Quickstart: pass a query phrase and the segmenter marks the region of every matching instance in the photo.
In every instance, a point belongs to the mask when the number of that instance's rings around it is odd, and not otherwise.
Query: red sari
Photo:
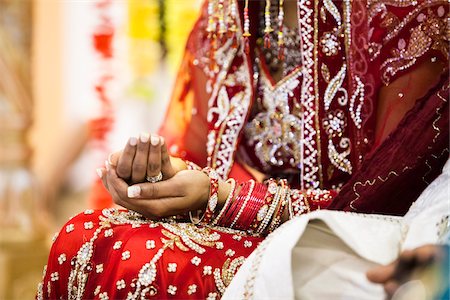
[[[313,1],[299,0],[299,32],[301,36],[303,64],[300,69],[299,78],[288,94],[288,102],[292,112],[296,104],[301,108],[298,114],[302,138],[299,142],[300,164],[292,176],[292,165],[285,168],[291,179],[291,187],[303,190],[334,189],[351,190],[346,183],[353,178],[365,177],[361,167],[370,168],[364,161],[364,157],[369,151],[374,141],[374,123],[378,92],[383,83],[388,84],[423,61],[433,59],[448,62],[448,48],[445,25],[448,8],[446,1],[432,0],[414,2],[385,0],[375,1]],[[153,222],[133,212],[107,209],[101,211],[86,211],[70,220],[55,239],[43,279],[39,287],[38,298],[94,298],[102,299],[125,298],[129,299],[158,298],[219,298],[241,264],[263,238],[224,228],[197,226],[189,223]],[[203,166],[211,166],[223,178],[233,177],[239,180],[248,180],[251,176],[236,159],[246,140],[243,129],[254,116],[251,112],[257,94],[253,66],[255,53],[246,54],[241,39],[242,33],[241,20],[235,20],[238,28],[235,36],[220,43],[213,50],[206,30],[208,19],[206,3],[203,12],[191,33],[165,122],[160,132],[170,146],[172,153]],[[391,206],[379,206],[375,212],[401,214],[413,199],[414,194],[403,199],[401,209],[391,210]],[[441,130],[448,130],[448,111],[434,108],[436,118],[447,113],[447,120],[439,123],[430,115],[431,124]],[[421,154],[430,156],[448,151],[448,145],[443,141],[426,146],[434,149]],[[257,2],[250,1],[251,32],[255,32]],[[344,209],[352,198],[341,198],[335,209]],[[271,166],[265,174],[283,174],[283,168],[277,169]],[[428,111],[433,111],[434,102],[423,99]],[[312,204],[312,209],[330,204],[321,202]],[[250,39],[250,47],[254,50],[256,40]],[[386,146],[377,149],[392,149],[387,139]],[[415,176],[423,176],[423,170],[419,168]],[[383,165],[381,173],[393,166]],[[360,211],[372,211],[367,206]],[[386,179],[375,184],[386,184]],[[429,128],[420,128],[428,132]]]

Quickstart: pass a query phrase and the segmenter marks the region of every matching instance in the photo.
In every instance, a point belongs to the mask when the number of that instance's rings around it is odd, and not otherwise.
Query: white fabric
[[[411,207],[404,217],[404,222],[408,228],[408,231],[403,244],[402,249],[412,249],[425,244],[449,244],[449,240],[443,240],[449,229],[450,201],[450,159],[444,166],[442,174],[432,182]]]
[[[223,299],[377,299],[383,299],[384,295],[381,287],[370,283],[365,277],[365,272],[377,264],[387,264],[395,260],[401,251],[428,244],[442,244],[442,237],[448,229],[450,161],[447,161],[442,174],[430,185],[413,205],[404,217],[359,214],[334,211],[317,211],[299,217],[287,222],[266,238],[244,263],[223,295]]]

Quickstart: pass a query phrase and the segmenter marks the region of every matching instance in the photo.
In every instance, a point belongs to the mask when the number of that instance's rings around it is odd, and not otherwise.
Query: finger
[[[416,255],[418,263],[422,265],[427,265],[432,263],[437,260],[439,260],[442,256],[442,250],[439,246],[433,245],[426,245],[416,249]]]
[[[147,133],[141,133],[137,146],[136,154],[133,161],[131,178],[133,183],[144,182],[147,170],[147,164],[149,148],[149,144],[150,135]]]
[[[134,210],[137,208],[133,205],[132,205],[126,201],[127,198],[126,193],[128,186],[126,182],[122,179],[117,176],[116,170],[110,166],[106,169],[106,174],[103,176],[108,184],[109,189],[108,189],[115,203],[126,208]]]
[[[128,188],[127,195],[130,198],[143,199],[155,199],[175,197],[180,197],[184,196],[182,187],[178,182],[171,180],[167,180],[154,183],[145,183],[137,184],[133,185]]]
[[[126,200],[127,204],[131,207],[135,207],[136,211],[140,212],[146,216],[152,218],[158,218],[171,216],[183,213],[186,211],[183,206],[184,198],[182,197],[167,197],[169,198],[153,199],[137,199],[129,198]]]
[[[152,177],[156,177],[161,171],[161,148],[160,137],[153,135],[152,135],[150,139],[151,144],[149,150],[147,168],[147,176]]]
[[[164,138],[161,137],[161,171],[165,180],[170,178],[174,176],[176,172],[175,171],[171,163],[169,154],[167,149],[167,145],[165,142]]]
[[[137,200],[128,198],[127,193],[129,187],[127,183],[122,179],[117,176],[116,172],[112,169],[107,171],[107,175],[105,176],[109,182],[110,189],[115,203],[128,209],[138,212],[151,219],[155,219],[155,215],[151,213],[151,205],[147,202],[141,199]]]
[[[126,180],[130,178],[131,177],[133,161],[136,153],[137,138],[135,137],[131,137],[128,142],[123,151],[121,156],[119,157],[116,169],[117,175],[121,178],[125,179]]]
[[[108,161],[110,165],[116,167],[118,163],[118,161],[123,152],[121,149],[120,151],[114,152],[109,154],[108,159]]]
[[[402,283],[407,281],[411,275],[413,271],[418,265],[417,259],[415,251],[411,251],[407,250],[407,251],[402,252],[399,258],[395,268],[394,273],[392,276],[393,280],[394,279],[398,282]]]
[[[393,277],[397,265],[397,261],[394,262],[388,265],[383,266],[379,266],[369,270],[366,274],[367,277],[369,281],[371,281],[375,283],[384,283]]]
[[[107,190],[108,190],[108,187],[106,178],[105,174],[106,176],[106,169],[104,168],[97,168],[96,171],[98,176],[102,182],[102,183]]]
[[[383,285],[385,291],[388,296],[388,298],[392,297],[396,291],[399,287],[399,283],[397,281],[393,280],[390,280]]]
[[[111,168],[113,168],[109,163],[107,160],[105,163],[106,168],[102,178],[103,181],[105,186],[107,186],[108,191],[111,196],[113,201],[117,204],[123,206],[121,203],[121,198],[118,193],[117,191],[111,183],[111,174],[116,174],[116,171]]]

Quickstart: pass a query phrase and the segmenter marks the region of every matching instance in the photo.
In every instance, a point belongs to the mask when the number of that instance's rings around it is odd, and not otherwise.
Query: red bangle
[[[218,200],[219,177],[217,173],[213,169],[209,168],[204,168],[202,171],[209,177],[210,181],[210,188],[209,195],[205,211],[202,216],[196,220],[192,217],[192,213],[190,211],[191,222],[195,224],[204,223],[209,224],[214,215],[215,210],[217,206]]]
[[[231,190],[225,202],[223,207],[216,218],[215,218],[211,224],[212,226],[216,225],[221,222],[222,217],[224,216],[231,204],[235,194],[237,182],[232,178],[231,178],[226,181],[228,184],[230,181],[231,185]]]
[[[256,184],[254,180],[250,180],[249,183],[250,186],[247,193],[245,194],[245,198],[243,202],[241,203],[238,211],[236,215],[231,224],[231,228],[233,228],[236,223],[237,223],[246,207],[247,204],[249,200],[250,199]]]
[[[250,230],[251,229],[255,231],[258,228],[265,217],[269,209],[271,203],[277,191],[278,190],[276,181],[273,179],[269,179],[267,182],[267,192],[264,197],[264,201],[262,201],[261,205],[257,211],[256,216],[250,226]]]
[[[245,196],[248,192],[249,188],[249,186],[248,182],[241,184],[241,188],[238,194],[235,199],[231,204],[229,208],[225,213],[220,223],[221,226],[228,227],[230,228],[232,222],[238,213],[240,208],[242,204],[242,201]]]
[[[252,223],[257,213],[260,208],[264,203],[264,197],[267,191],[267,187],[263,184],[259,183],[255,187],[253,191],[245,209],[237,224],[236,228],[244,230],[249,230]]]
[[[218,200],[219,178],[218,174],[212,169],[210,168],[204,168],[202,171],[209,176],[210,182],[210,191],[208,200],[205,212],[203,219],[203,223],[209,224],[209,223],[212,219],[214,215],[215,210],[217,206]]]

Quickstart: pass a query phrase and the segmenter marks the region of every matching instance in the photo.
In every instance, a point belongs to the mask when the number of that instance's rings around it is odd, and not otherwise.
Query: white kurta
[[[450,177],[450,161],[447,161],[442,174],[423,192],[404,217],[361,214],[323,210],[304,215],[287,222],[269,236],[248,258],[238,272],[224,294],[223,299],[384,299],[383,286],[374,284],[368,281],[365,272],[376,265],[385,265],[395,260],[401,251],[418,247],[423,245],[449,243],[442,238],[448,236],[450,207],[450,191],[449,187]]]

